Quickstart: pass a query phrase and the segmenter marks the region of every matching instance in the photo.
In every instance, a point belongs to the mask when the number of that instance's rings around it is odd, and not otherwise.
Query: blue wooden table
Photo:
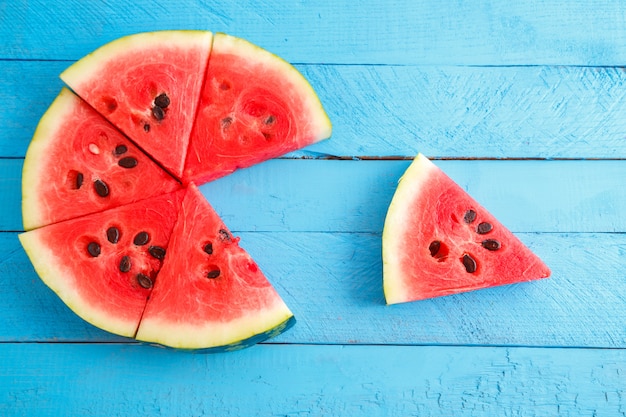
[[[104,2],[19,0],[0,3],[0,196],[0,416],[625,416],[626,404],[626,70],[626,4],[615,1],[450,1],[420,0],[297,2],[266,0]],[[108,334],[81,321],[38,279],[16,237],[21,230],[20,193],[22,160],[39,118],[62,86],[57,74],[77,59],[110,40],[135,32],[187,28],[221,31],[248,39],[293,63],[314,86],[334,125],[333,139],[205,185],[202,191],[257,261],[298,319],[296,326],[276,339],[238,352],[206,355],[160,349]],[[385,213],[400,176],[418,152],[423,152],[505,224],[552,268],[552,278],[401,305],[385,306],[382,290],[381,235]]]

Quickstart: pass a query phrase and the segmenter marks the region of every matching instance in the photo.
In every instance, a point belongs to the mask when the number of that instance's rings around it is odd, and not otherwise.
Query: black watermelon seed
[[[222,240],[231,240],[231,236],[229,232],[228,231],[224,229],[220,229],[219,231],[220,237]]]
[[[137,159],[133,157],[124,157],[118,161],[118,165],[124,168],[134,168],[138,163]]]
[[[76,176],[75,185],[76,189],[80,189],[83,183],[84,178],[83,174],[79,172]]]
[[[149,240],[149,235],[147,232],[143,231],[137,234],[134,238],[133,242],[135,245],[140,246],[147,244]]]
[[[214,279],[220,276],[220,270],[218,269],[211,269],[207,274],[207,278]]]
[[[477,267],[476,261],[468,254],[464,254],[462,258],[462,262],[465,268],[468,273],[473,273],[476,271]]]
[[[143,128],[145,132],[149,132],[150,130],[150,126],[147,122],[146,124],[144,124]]]
[[[119,266],[119,270],[124,273],[129,272],[131,268],[131,258],[127,255],[126,255],[121,258]]]
[[[165,116],[165,112],[164,111],[161,107],[155,106],[152,109],[152,114],[157,121],[159,121],[163,120]]]
[[[97,257],[99,256],[101,252],[101,248],[99,244],[95,242],[90,242],[87,246],[87,250],[89,254],[93,257]]]
[[[99,179],[95,181],[94,182],[94,187],[97,194],[102,197],[105,197],[109,195],[109,189],[106,183]]]
[[[111,243],[116,244],[119,240],[120,236],[120,232],[119,229],[113,226],[113,227],[108,228],[106,233],[107,235],[107,240]]]
[[[116,147],[114,151],[115,155],[121,155],[127,152],[128,149],[126,145],[121,144],[117,146]]]
[[[164,258],[166,251],[165,249],[159,246],[151,246],[148,250],[151,256],[155,258],[160,260]]]
[[[211,254],[213,253],[213,247],[212,243],[207,243],[203,248],[204,252],[205,252],[210,255]]]
[[[164,93],[161,94],[155,98],[154,102],[155,106],[156,106],[163,109],[169,106],[170,104],[170,100],[168,96]]]
[[[501,244],[498,240],[492,239],[489,239],[485,240],[481,243],[484,248],[489,250],[492,251],[496,251],[500,249],[501,248]]]
[[[480,234],[485,234],[489,232],[493,229],[493,227],[490,223],[486,222],[483,222],[479,224],[477,228],[477,233]]]
[[[433,257],[435,257],[439,251],[441,247],[441,242],[436,240],[434,241],[432,241],[429,246],[430,255]]]
[[[270,125],[274,123],[276,119],[275,118],[273,115],[269,115],[264,121],[264,122],[266,125]]]
[[[137,281],[142,288],[148,289],[152,288],[153,284],[152,279],[146,275],[141,273],[140,273],[136,275],[136,277]]]
[[[464,222],[468,224],[469,224],[475,221],[477,214],[474,210],[471,209],[467,211],[466,212],[464,216]]]

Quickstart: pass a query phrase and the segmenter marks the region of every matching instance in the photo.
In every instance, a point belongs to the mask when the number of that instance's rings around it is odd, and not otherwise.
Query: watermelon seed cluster
[[[433,240],[428,247],[431,256],[439,261],[443,261],[447,259],[448,255],[448,249],[440,240]],[[467,273],[472,273],[476,272],[478,265],[476,261],[472,255],[468,253],[464,253],[460,259]],[[482,247],[490,251],[498,251],[501,247],[501,243],[495,239],[486,239],[481,242]],[[493,230],[493,225],[488,222],[481,222],[476,227],[475,232],[480,235],[485,235]],[[468,209],[463,216],[463,220],[467,225],[474,223],[477,217],[476,211],[472,209]]]
[[[119,228],[112,226],[107,229],[106,234],[107,241],[113,244],[118,244],[121,234]],[[165,248],[155,245],[151,245],[148,249],[149,255],[160,261],[164,259],[166,252]],[[142,288],[149,289],[153,286],[153,280],[147,275],[139,272],[135,277],[137,282]],[[141,231],[133,237],[133,244],[137,246],[144,246],[150,241],[150,236],[146,231]],[[121,273],[125,273],[130,272],[132,265],[132,258],[128,255],[124,255],[120,260],[118,267]],[[87,253],[94,258],[100,256],[102,249],[100,244],[94,241],[92,241],[87,244]]]
[[[222,274],[219,266],[212,264],[208,266],[206,276],[207,278],[212,279],[218,278]],[[219,240],[225,242],[233,242],[233,239],[231,235],[226,229],[221,229],[218,231],[219,235]],[[208,242],[203,245],[202,250],[208,255],[212,255],[214,251],[213,242]]]

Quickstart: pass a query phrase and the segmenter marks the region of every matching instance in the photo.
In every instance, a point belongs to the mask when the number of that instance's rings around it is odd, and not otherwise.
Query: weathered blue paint
[[[626,414],[626,283],[624,270],[626,251],[626,71],[626,4],[615,1],[434,1],[430,0],[352,1],[128,1],[50,3],[19,0],[0,4],[0,197],[0,416],[119,415],[453,416],[618,416]],[[19,244],[22,159],[39,119],[61,87],[58,74],[72,62],[106,42],[129,33],[170,28],[190,28],[223,31],[246,38],[294,63],[317,91],[334,125],[332,139],[204,185],[201,189],[254,258],[297,317],[297,325],[273,339],[242,351],[203,355],[149,346],[105,333],[76,317],[38,278]],[[386,210],[398,180],[415,154],[422,151],[503,222],[552,268],[552,278],[395,306],[383,305],[380,235]]]

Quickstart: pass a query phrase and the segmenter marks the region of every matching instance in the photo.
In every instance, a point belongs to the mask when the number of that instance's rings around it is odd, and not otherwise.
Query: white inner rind
[[[435,168],[434,164],[420,153],[410,165],[400,179],[395,193],[389,206],[384,225],[382,239],[383,281],[384,293],[387,304],[392,304],[405,301],[407,297],[404,282],[407,274],[402,270],[400,256],[406,252],[406,248],[399,247],[405,241],[402,237],[406,232],[407,217],[411,215],[411,204],[420,192]]]
[[[176,348],[191,349],[201,349],[229,345],[269,331],[273,329],[293,316],[291,312],[283,302],[278,299],[273,307],[258,311],[239,318],[223,322],[217,321],[208,321],[201,325],[181,322],[174,323],[170,320],[165,320],[154,316],[142,318],[137,334],[135,338],[141,341],[156,343]]]
[[[63,87],[60,93],[42,117],[37,127],[26,154],[22,171],[22,217],[25,230],[29,230],[41,226],[43,214],[47,208],[40,200],[40,196],[36,191],[40,189],[39,183],[47,179],[46,173],[41,171],[46,167],[40,161],[47,158],[48,148],[53,143],[64,120],[73,110],[73,106],[68,104],[73,100],[73,95],[67,88]]]

